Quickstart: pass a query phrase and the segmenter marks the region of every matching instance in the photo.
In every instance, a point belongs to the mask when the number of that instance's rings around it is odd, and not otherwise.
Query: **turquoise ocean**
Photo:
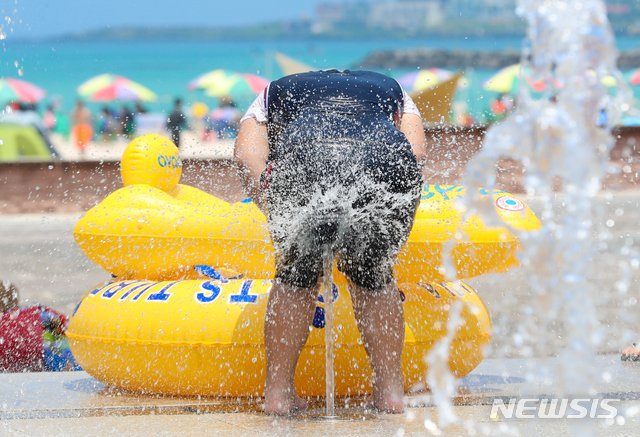
[[[333,68],[359,68],[359,63],[369,54],[378,50],[404,49],[420,47],[455,50],[490,50],[519,49],[523,43],[523,38],[455,37],[448,38],[440,37],[399,40],[301,40],[185,41],[47,41],[28,43],[11,42],[10,37],[2,42],[0,54],[0,76],[21,78],[32,82],[47,90],[47,99],[39,105],[44,106],[53,98],[61,99],[64,109],[70,110],[77,98],[76,89],[79,84],[96,75],[108,72],[123,75],[148,87],[159,95],[158,101],[144,104],[152,112],[170,111],[174,97],[180,97],[188,103],[202,101],[212,108],[217,105],[216,99],[207,96],[201,91],[190,92],[185,88],[187,83],[202,73],[219,68],[258,74],[268,79],[279,78],[282,74],[273,57],[275,52],[281,52],[295,59],[320,69]],[[469,69],[465,74],[470,83],[468,87],[459,91],[456,100],[466,102],[472,115],[480,120],[496,94],[482,90],[482,83],[496,71],[477,69]],[[623,51],[640,47],[640,37],[622,37],[617,39],[618,50]],[[377,70],[397,78],[412,69]],[[239,96],[236,103],[245,110],[252,100],[252,96]],[[105,103],[90,103],[89,108],[97,112]],[[123,106],[123,101],[106,104],[113,109]],[[640,97],[640,90],[635,90],[636,97]]]

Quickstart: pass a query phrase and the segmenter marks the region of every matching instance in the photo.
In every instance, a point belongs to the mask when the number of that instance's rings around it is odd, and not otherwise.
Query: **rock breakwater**
[[[435,67],[455,69],[460,68],[468,68],[499,69],[520,62],[521,58],[521,52],[517,50],[491,51],[437,50],[418,47],[414,49],[388,50],[373,52],[360,62],[356,64],[354,68],[373,68],[377,69],[398,68],[431,68]],[[618,62],[618,68],[623,69],[640,68],[640,49],[621,53]]]

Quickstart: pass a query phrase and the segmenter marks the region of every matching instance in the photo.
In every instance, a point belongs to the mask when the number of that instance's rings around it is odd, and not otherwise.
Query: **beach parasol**
[[[452,77],[453,73],[447,70],[433,68],[431,69],[417,71],[406,74],[398,78],[398,81],[407,92],[418,92],[432,87]]]
[[[0,81],[0,101],[17,101],[25,103],[36,103],[46,96],[46,91],[39,87],[29,82],[12,78],[2,78]]]
[[[527,68],[521,68],[520,64],[515,64],[511,66],[503,68],[490,78],[483,83],[483,89],[502,93],[506,93],[511,91],[519,85],[521,79],[524,79],[525,81],[534,92],[542,92],[546,90],[548,83],[544,80],[533,80],[531,77],[531,71]],[[611,75],[605,75],[600,80],[602,84],[608,87],[617,86],[617,79]],[[562,85],[556,80],[552,78],[551,83],[555,89],[561,89]],[[594,70],[588,70],[591,75],[596,75]]]
[[[531,73],[529,69],[523,69],[520,64],[514,64],[500,70],[495,74],[483,83],[483,88],[486,90],[502,93],[509,93],[518,87],[522,77],[533,92],[543,92],[547,87],[545,80],[534,80],[530,77]],[[555,81],[553,83],[554,87],[558,88],[559,84]]]
[[[78,94],[89,99],[91,101],[113,101],[117,100],[138,101],[155,101],[157,97],[151,90],[125,77],[108,73],[91,78],[80,85],[77,90]]]
[[[640,69],[637,69],[631,74],[630,79],[630,84],[635,86],[636,85],[640,85]]]
[[[221,69],[217,69],[201,75],[189,82],[187,86],[187,90],[204,89],[206,94],[213,97],[222,97],[230,95],[255,95],[261,92],[269,83],[267,80],[259,76],[247,73],[239,73]]]
[[[483,89],[490,91],[495,91],[501,93],[505,93],[509,92],[513,89],[517,79],[519,78],[521,68],[520,64],[516,64],[509,66],[502,69],[488,79],[483,84]]]
[[[618,85],[618,82],[616,78],[612,75],[606,75],[601,78],[601,83],[608,87],[613,87]]]

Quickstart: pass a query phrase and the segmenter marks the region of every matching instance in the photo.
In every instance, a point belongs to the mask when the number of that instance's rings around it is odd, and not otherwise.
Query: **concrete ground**
[[[107,387],[83,372],[16,374],[0,374],[0,435],[5,436],[146,436],[152,435],[187,436],[327,436],[512,435],[522,436],[555,435],[637,436],[640,408],[640,363],[621,363],[617,356],[600,356],[589,365],[594,372],[609,375],[608,380],[596,382],[595,392],[581,398],[610,399],[609,406],[615,408],[615,418],[597,418],[613,413],[603,409],[593,409],[593,419],[574,420],[570,419],[506,418],[500,413],[492,415],[493,399],[500,399],[507,405],[510,399],[538,399],[549,395],[557,381],[529,380],[526,369],[531,365],[542,365],[540,359],[533,362],[520,359],[488,359],[460,382],[459,393],[452,401],[452,411],[458,419],[454,424],[444,427],[438,426],[439,416],[432,397],[425,395],[408,396],[406,413],[395,415],[374,413],[363,408],[361,399],[338,399],[337,414],[352,420],[332,421],[312,419],[323,414],[322,401],[312,402],[312,412],[285,418],[266,416],[261,411],[263,399],[212,398],[140,395]],[[569,409],[569,414],[580,414],[579,408]],[[526,405],[534,407],[537,401],[533,400]]]

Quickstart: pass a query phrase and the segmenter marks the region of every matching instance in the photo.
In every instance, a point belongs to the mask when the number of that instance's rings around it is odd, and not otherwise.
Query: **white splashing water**
[[[528,21],[528,46],[524,51],[521,66],[521,83],[543,81],[548,91],[541,97],[532,95],[528,86],[521,86],[518,93],[517,108],[505,121],[491,128],[487,133],[483,149],[469,165],[466,186],[495,186],[495,162],[502,157],[515,158],[526,165],[525,187],[529,195],[539,196],[543,201],[543,228],[538,232],[519,235],[525,246],[524,261],[531,273],[530,279],[536,294],[533,305],[537,322],[527,325],[527,339],[533,343],[536,356],[548,355],[552,340],[546,337],[550,324],[562,321],[567,329],[567,347],[560,351],[559,367],[555,369],[537,368],[537,372],[556,376],[556,389],[563,393],[583,393],[589,389],[592,350],[602,339],[593,305],[593,291],[586,278],[596,245],[593,240],[592,198],[600,189],[613,139],[610,130],[619,120],[622,112],[629,108],[630,94],[616,66],[617,52],[613,35],[607,19],[604,3],[600,0],[519,0],[517,12]],[[480,213],[488,224],[498,224],[493,203],[482,199],[475,190],[467,190],[468,213]],[[554,199],[554,183],[561,179],[564,214],[558,214]],[[617,80],[617,86],[612,90],[602,83],[609,74]]]
[[[438,408],[439,425],[445,427],[459,420],[450,401],[456,394],[457,386],[457,380],[451,373],[449,369],[449,358],[452,347],[452,343],[463,320],[461,316],[463,308],[462,301],[456,301],[449,312],[449,317],[447,323],[447,334],[434,345],[425,359],[429,367],[427,381],[431,391],[433,401]]]
[[[531,304],[533,315],[522,330],[524,340],[532,344],[531,355],[541,357],[556,352],[560,355],[557,367],[539,366],[529,369],[536,380],[552,377],[557,394],[584,393],[590,390],[593,349],[602,339],[593,303],[594,291],[586,278],[596,246],[593,235],[592,198],[600,189],[613,141],[611,130],[620,119],[622,112],[629,109],[630,93],[616,66],[617,53],[613,34],[607,19],[604,1],[598,0],[519,0],[517,11],[528,22],[527,45],[522,56],[520,84],[544,81],[547,90],[542,96],[532,94],[528,86],[520,86],[515,110],[506,120],[488,129],[482,151],[470,162],[467,170],[465,207],[467,215],[480,214],[488,226],[500,226],[493,202],[482,198],[474,187],[496,187],[496,161],[507,156],[526,165],[525,188],[528,194],[538,196],[543,202],[543,226],[540,231],[518,235],[526,248],[521,260],[528,272],[535,295]],[[554,350],[556,339],[547,334],[556,322],[566,326],[566,347],[559,351]],[[445,389],[444,396],[433,396],[440,412],[451,412],[449,390]],[[553,186],[562,180],[561,208],[559,209]],[[608,74],[617,80],[616,88],[607,88],[602,81]]]

